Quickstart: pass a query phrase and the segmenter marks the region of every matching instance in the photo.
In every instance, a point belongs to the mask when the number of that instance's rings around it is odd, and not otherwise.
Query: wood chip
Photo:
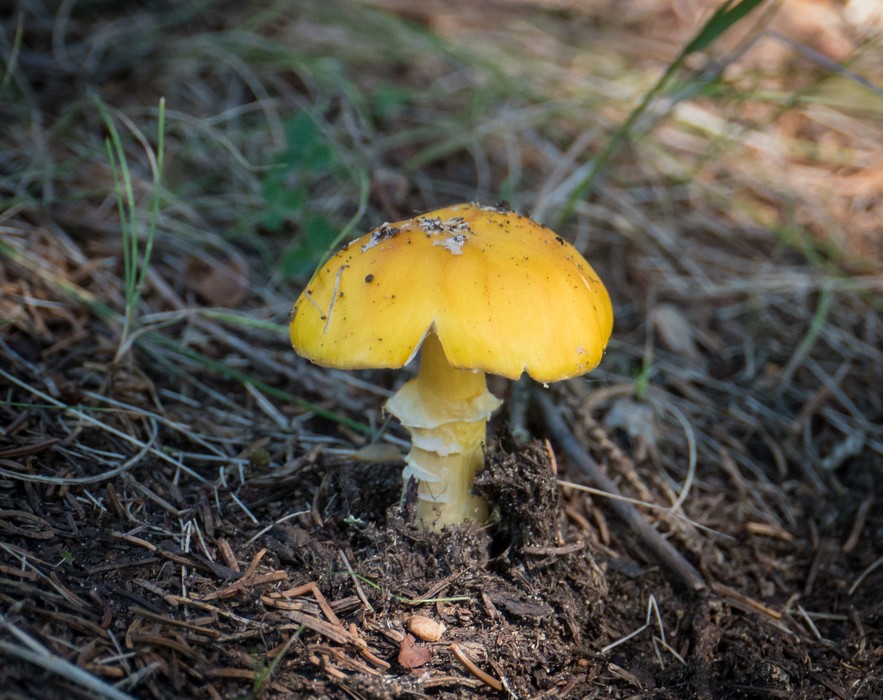
[[[212,592],[202,595],[193,595],[193,599],[205,601],[228,598],[252,589],[258,586],[281,582],[288,579],[288,575],[286,571],[278,570],[264,574],[245,577],[222,588]]]
[[[208,678],[227,678],[240,679],[252,681],[256,679],[256,672],[251,670],[235,668],[211,668],[204,671],[203,675]]]
[[[210,628],[157,614],[138,606],[132,606],[128,609],[131,613],[160,624],[184,629],[213,638],[221,637],[221,632],[214,628]]]
[[[379,671],[364,664],[359,661],[348,656],[341,650],[330,646],[317,644],[309,646],[309,651],[333,658],[337,663],[353,671],[378,677],[382,675]],[[328,664],[322,666],[328,671]]]
[[[127,640],[131,640],[131,644],[145,644],[153,646],[165,647],[171,649],[191,658],[197,658],[198,652],[191,647],[183,640],[179,638],[175,638],[157,633],[150,633],[136,632],[127,636]]]
[[[779,539],[788,542],[794,542],[794,537],[789,532],[770,524],[759,522],[747,522],[745,528],[749,533]]]
[[[29,512],[17,510],[0,510],[0,533],[32,539],[44,540],[53,539],[56,535],[55,530],[49,522]]]
[[[559,546],[526,546],[522,548],[522,552],[529,555],[547,556],[551,555],[556,556],[561,556],[577,552],[585,548],[585,542],[578,542]]]
[[[536,618],[551,615],[554,611],[551,606],[542,601],[534,601],[524,600],[516,596],[500,591],[489,591],[488,595],[490,599],[495,605],[503,608],[511,614],[521,617],[532,617]]]
[[[0,458],[6,459],[15,458],[32,455],[46,450],[59,442],[59,438],[51,438],[27,445],[21,446],[0,451]]]
[[[300,612],[296,610],[287,610],[283,613],[287,618],[310,629],[331,640],[344,645],[350,644],[357,647],[365,646],[365,642],[359,638],[354,636],[341,625],[337,625],[325,621],[320,618]],[[260,599],[267,604],[266,597]]]
[[[714,592],[730,602],[735,602],[761,613],[777,621],[782,620],[782,614],[778,611],[771,608],[748,596],[743,594],[727,585],[719,583],[714,583],[712,588]]]
[[[229,568],[236,573],[240,573],[240,568],[233,551],[228,541],[224,537],[218,538],[217,543],[221,557]]]

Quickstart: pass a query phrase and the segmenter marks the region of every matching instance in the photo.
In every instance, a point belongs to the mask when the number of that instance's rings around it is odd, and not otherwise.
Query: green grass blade
[[[769,0],[742,0],[733,8],[733,0],[729,0],[714,12],[693,38],[681,51],[656,83],[646,94],[616,131],[603,151],[591,161],[588,171],[581,181],[573,188],[560,212],[552,224],[552,228],[559,229],[571,215],[577,202],[585,198],[593,188],[597,177],[623,145],[634,133],[634,127],[657,97],[668,88],[676,74],[681,70],[687,57],[706,48],[755,9]],[[693,90],[680,94],[677,101],[681,101],[697,91]]]
[[[158,223],[161,197],[162,179],[164,164],[165,130],[165,98],[160,98],[158,110],[157,139],[156,159],[154,164],[153,179],[153,195],[149,228],[141,263],[140,272],[135,286],[136,292],[139,296],[144,283],[151,257]]]
[[[743,0],[734,7],[730,7],[734,3],[730,0],[716,10],[694,38],[685,47],[682,52],[683,57],[705,49],[740,21],[767,0]]]

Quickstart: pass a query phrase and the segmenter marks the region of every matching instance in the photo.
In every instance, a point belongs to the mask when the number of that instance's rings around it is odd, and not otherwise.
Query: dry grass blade
[[[107,698],[111,700],[131,700],[133,697],[105,683],[100,679],[52,653],[31,637],[11,624],[4,616],[0,616],[0,626],[24,643],[27,648],[16,646],[8,642],[0,640],[0,649],[8,655],[22,660],[64,677],[98,697]]]
[[[133,436],[98,420],[84,412],[69,406],[40,390],[23,382],[1,369],[0,376],[50,404],[58,408],[63,409],[79,420],[89,425],[99,428],[116,437],[133,444],[156,457],[171,464],[185,472],[199,481],[205,481],[204,477],[198,474],[181,462],[170,457],[165,453],[145,443]]]

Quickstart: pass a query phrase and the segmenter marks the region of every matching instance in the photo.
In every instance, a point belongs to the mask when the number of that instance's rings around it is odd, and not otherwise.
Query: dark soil
[[[857,574],[880,553],[873,545],[883,533],[879,508],[868,513],[858,545],[843,551],[860,499],[839,511],[809,500],[796,519],[807,526],[806,539],[781,532],[774,536],[672,535],[707,576],[712,591],[698,596],[678,589],[634,537],[604,515],[603,504],[560,491],[544,443],[518,447],[506,438],[492,449],[477,488],[494,506],[494,522],[485,528],[463,527],[437,535],[419,534],[404,521],[399,503],[400,467],[394,464],[324,463],[320,454],[295,458],[269,480],[252,467],[238,496],[260,523],[276,521],[304,503],[303,513],[264,532],[227,499],[219,513],[212,486],[180,489],[159,464],[105,485],[100,491],[4,480],[0,500],[4,566],[0,583],[5,625],[37,638],[74,664],[141,697],[236,696],[251,692],[271,697],[456,697],[497,693],[466,670],[449,649],[453,643],[516,697],[805,698],[876,698],[883,695],[883,606],[880,571],[871,574],[851,593]],[[93,697],[57,673],[13,660],[3,670],[4,697]],[[407,653],[405,618],[417,612],[444,623],[447,628],[439,642],[415,642],[426,654]],[[7,466],[14,450],[17,468],[49,467],[53,447],[38,444],[27,450],[8,435],[0,445]],[[287,599],[278,594],[314,581],[340,622],[332,625],[309,591]],[[88,490],[110,506],[97,515],[83,497]],[[181,522],[192,523],[181,547]],[[32,429],[41,416],[28,415]]]

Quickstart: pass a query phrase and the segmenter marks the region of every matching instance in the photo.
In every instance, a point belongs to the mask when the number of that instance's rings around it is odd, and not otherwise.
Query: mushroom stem
[[[475,475],[483,466],[485,450],[487,420],[501,402],[487,390],[484,372],[458,369],[451,366],[436,334],[432,331],[422,343],[418,376],[407,382],[387,403],[387,410],[399,419],[412,436],[412,448],[407,457],[403,477],[406,489],[412,475],[417,481],[416,521],[419,527],[436,531],[447,525],[468,520],[485,522],[488,512],[487,505],[483,499],[470,493]]]

